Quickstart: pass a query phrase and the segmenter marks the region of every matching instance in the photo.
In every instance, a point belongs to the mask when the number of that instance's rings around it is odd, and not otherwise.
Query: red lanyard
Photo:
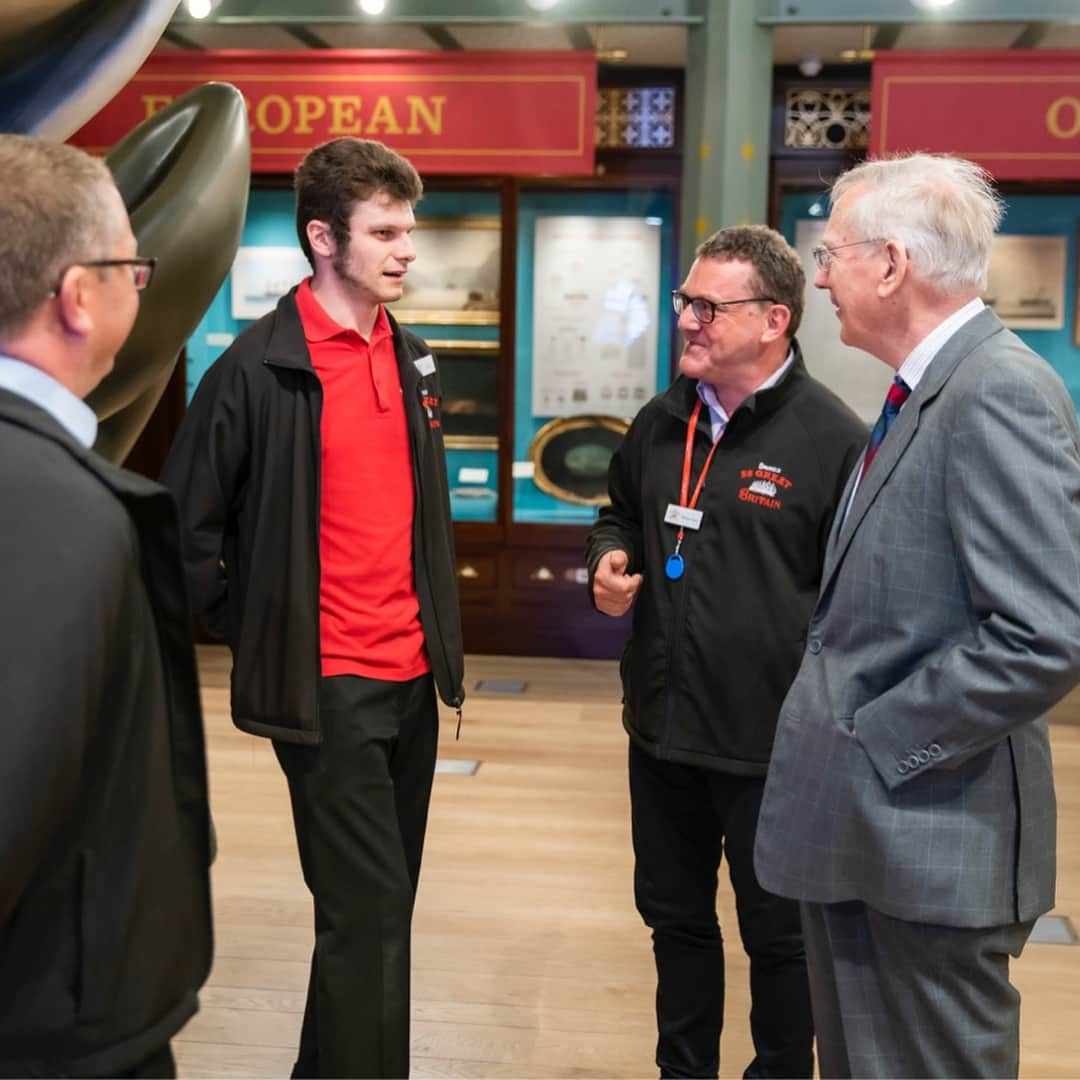
[[[687,500],[692,462],[695,433],[703,403],[699,397],[689,419],[686,441],[680,493],[680,506],[690,509],[695,508],[719,440],[714,441],[705,462],[689,502]],[[677,536],[677,553],[685,534],[684,527],[680,526]]]

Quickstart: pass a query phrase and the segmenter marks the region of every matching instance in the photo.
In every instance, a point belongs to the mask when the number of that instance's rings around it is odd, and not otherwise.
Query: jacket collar
[[[796,339],[790,344],[794,356],[792,362],[780,380],[769,388],[755,392],[746,398],[732,414],[731,421],[743,411],[753,414],[772,412],[786,400],[807,374],[800,347]],[[696,381],[680,374],[659,399],[660,406],[685,424],[688,420],[698,398]]]
[[[849,479],[836,515],[827,549],[821,589],[822,596],[859,526],[884,484],[915,436],[923,411],[940,392],[961,362],[988,339],[1002,330],[1004,326],[989,307],[962,326],[945,344],[934,358],[889,430],[874,459],[873,466],[860,483],[850,510],[845,517],[844,511],[861,464],[854,469]]]
[[[0,423],[16,426],[58,445],[80,464],[94,474],[117,495],[124,498],[138,499],[159,496],[170,498],[162,487],[152,480],[114,465],[83,444],[64,428],[59,422],[40,406],[11,391],[0,388]]]

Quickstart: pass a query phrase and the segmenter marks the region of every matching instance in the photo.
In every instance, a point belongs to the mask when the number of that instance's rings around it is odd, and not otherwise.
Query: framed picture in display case
[[[529,450],[535,484],[547,494],[566,502],[589,506],[599,506],[608,503],[608,469],[612,455],[619,446],[630,424],[629,419],[604,415],[582,415],[558,418],[544,425],[534,438]]]
[[[1066,252],[1066,237],[1058,235],[1032,235],[1000,234],[994,238],[986,291],[983,299],[995,312],[1004,325],[1013,329],[1060,329],[1064,327]]]
[[[498,341],[448,340],[429,340],[428,344],[439,357],[439,370],[443,399],[441,411],[445,446],[449,449],[498,449],[498,369],[499,345]]]
[[[407,273],[402,298],[390,307],[396,318],[406,324],[497,325],[499,321],[500,246],[501,235],[499,218],[492,216],[419,219],[412,235],[417,254]]]

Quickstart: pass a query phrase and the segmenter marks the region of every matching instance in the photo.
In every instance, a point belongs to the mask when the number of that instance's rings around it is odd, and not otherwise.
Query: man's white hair
[[[1003,215],[1003,205],[986,170],[963,158],[918,153],[907,156],[867,161],[840,176],[830,191],[833,204],[846,193],[858,187],[861,196],[846,208],[847,222],[854,234],[866,239],[895,239],[904,244],[916,273],[941,291],[985,291],[993,238]]]

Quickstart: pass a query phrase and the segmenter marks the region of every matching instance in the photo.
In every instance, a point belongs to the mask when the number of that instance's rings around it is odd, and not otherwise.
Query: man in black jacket
[[[409,162],[375,142],[343,137],[313,149],[296,171],[298,236],[315,273],[239,337],[203,377],[166,464],[164,478],[179,500],[186,531],[185,557],[194,604],[206,630],[222,634],[233,654],[232,713],[239,728],[271,738],[288,782],[303,874],[313,895],[316,938],[295,1076],[405,1076],[409,1067],[410,932],[436,754],[438,719],[435,693],[459,711],[463,700],[463,661],[437,365],[423,341],[399,327],[383,305],[400,298],[415,251],[411,237],[422,182]]]
[[[637,907],[652,933],[657,971],[658,1065],[663,1076],[716,1077],[724,995],[724,957],[716,910],[717,873],[723,854],[728,860],[742,941],[750,959],[751,1031],[756,1054],[746,1077],[811,1077],[813,1070],[811,1016],[798,906],[761,890],[751,865],[755,828],[780,703],[799,666],[806,624],[817,594],[826,538],[847,476],[866,440],[866,427],[837,397],[808,375],[794,337],[802,314],[805,278],[798,256],[777,233],[759,225],[723,229],[702,243],[684,285],[672,295],[684,343],[677,381],[640,411],[609,468],[610,500],[590,534],[587,553],[593,602],[603,613],[618,617],[634,606],[632,633],[623,658],[624,725],[630,737],[629,763]]]
[[[0,563],[5,575],[0,613],[0,703],[5,743],[0,762],[0,1076],[174,1076],[169,1041],[193,1013],[211,962],[208,819],[203,731],[173,501],[160,486],[114,467],[92,452],[98,421],[82,400],[108,372],[136,317],[139,290],[149,284],[154,260],[139,257],[124,205],[103,163],[72,147],[0,134],[0,505]]]

